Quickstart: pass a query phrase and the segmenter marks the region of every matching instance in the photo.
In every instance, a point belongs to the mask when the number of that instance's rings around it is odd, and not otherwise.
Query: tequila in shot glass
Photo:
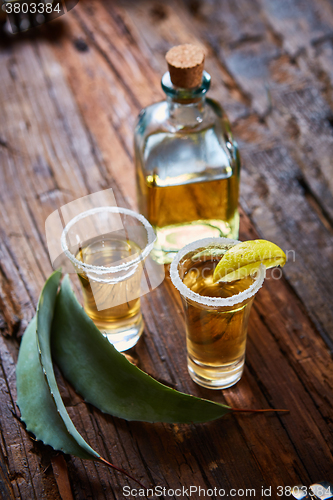
[[[239,242],[235,240],[224,238],[206,238],[187,245],[179,252],[171,264],[170,273],[173,284],[179,291],[181,296],[185,314],[187,341],[188,369],[192,379],[201,386],[214,389],[222,389],[232,386],[241,378],[244,367],[248,320],[252,303],[255,295],[263,283],[265,275],[265,267],[261,265],[255,276],[251,276],[228,283],[213,283],[213,277],[214,269],[227,250]]]
[[[66,255],[72,262],[80,280],[83,292],[84,308],[87,313],[101,331],[115,347],[118,351],[124,351],[134,346],[142,334],[143,328],[143,322],[140,308],[141,280],[146,258],[152,250],[156,237],[152,227],[143,216],[125,208],[113,207],[100,207],[82,212],[71,220],[64,229],[61,238],[61,245]]]

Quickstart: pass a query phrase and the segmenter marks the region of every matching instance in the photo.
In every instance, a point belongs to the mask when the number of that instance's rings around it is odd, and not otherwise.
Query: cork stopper
[[[182,45],[179,45],[172,48],[166,53],[166,62],[167,60],[171,80],[174,85],[178,87],[190,89],[201,85],[203,72],[205,55],[203,50],[199,47],[191,44],[186,44]]]

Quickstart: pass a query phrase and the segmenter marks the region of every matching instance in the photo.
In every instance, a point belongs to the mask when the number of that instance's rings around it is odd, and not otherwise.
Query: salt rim
[[[72,263],[85,270],[89,270],[97,274],[104,274],[117,272],[125,269],[125,270],[143,261],[149,254],[152,250],[157,237],[152,227],[145,217],[129,209],[118,207],[97,207],[81,213],[69,221],[63,230],[61,237],[61,246],[66,256],[70,259]],[[70,228],[77,222],[82,219],[100,212],[105,212],[120,213],[134,217],[141,222],[147,231],[148,243],[137,258],[119,265],[110,267],[90,265],[78,260],[70,251],[67,246],[66,237]]]
[[[181,259],[188,253],[199,248],[214,244],[233,244],[235,245],[241,241],[225,238],[219,238],[205,238],[191,243],[182,248],[175,257],[170,267],[170,276],[173,284],[181,294],[183,296],[198,303],[209,306],[224,306],[226,307],[235,305],[253,296],[261,287],[265,278],[266,268],[262,263],[258,269],[257,276],[254,282],[249,288],[230,297],[224,298],[210,297],[206,297],[192,291],[184,284],[179,275],[178,269],[178,265]]]

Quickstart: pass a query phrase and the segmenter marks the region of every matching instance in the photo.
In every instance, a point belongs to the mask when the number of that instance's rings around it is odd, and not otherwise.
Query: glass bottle
[[[203,70],[203,57],[201,67],[193,61],[193,51],[202,50],[192,45],[181,45],[170,50],[167,55],[169,70],[162,78],[162,88],[166,95],[166,100],[150,105],[141,111],[138,118],[134,138],[138,199],[140,212],[149,220],[158,235],[152,255],[160,263],[169,264],[178,250],[193,241],[207,237],[227,237],[237,239],[239,230],[239,219],[238,208],[240,161],[237,145],[231,133],[229,121],[220,104],[206,96],[211,80],[210,75]],[[181,56],[172,61],[168,55],[176,49]]]

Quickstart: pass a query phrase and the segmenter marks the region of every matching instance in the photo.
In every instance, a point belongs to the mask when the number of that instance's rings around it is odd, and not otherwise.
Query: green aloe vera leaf
[[[20,409],[22,422],[25,422],[27,430],[35,435],[37,439],[43,441],[43,443],[51,446],[55,449],[84,458],[92,459],[92,456],[83,449],[69,433],[64,422],[59,414],[54,400],[52,396],[40,362],[37,345],[36,329],[37,325],[36,317],[34,317],[27,328],[23,336],[21,343],[16,371],[17,385],[17,403]]]
[[[59,391],[55,377],[52,360],[51,351],[51,329],[57,293],[58,288],[61,276],[61,272],[55,271],[46,282],[42,291],[39,301],[36,314],[37,322],[37,345],[42,368],[51,394],[55,402],[57,412],[60,416],[66,428],[68,433],[75,441],[79,448],[80,455],[69,451],[66,453],[74,454],[83,458],[96,460],[100,458],[98,453],[90,447],[79,433],[71,420],[65,407]]]
[[[74,426],[63,404],[55,379],[52,364],[50,364],[50,350],[47,345],[50,333],[56,295],[61,276],[60,272],[54,272],[45,284],[40,297],[36,316],[32,319],[23,336],[20,347],[16,371],[17,385],[17,403],[21,412],[21,418],[25,423],[28,431],[32,432],[38,439],[58,450],[86,459],[98,459],[99,455],[83,439]],[[45,347],[46,353],[40,353]]]
[[[94,449],[90,447],[76,429],[66,410],[60,395],[54,374],[51,356],[50,343],[51,326],[57,292],[61,276],[61,272],[55,271],[46,282],[40,296],[36,315],[30,323],[23,336],[20,348],[16,371],[17,383],[17,403],[21,412],[21,418],[25,423],[28,431],[32,432],[37,439],[65,453],[74,455],[80,458],[100,461],[137,482],[142,487],[144,486],[124,470],[113,465],[100,456]]]
[[[181,423],[197,423],[217,419],[232,411],[230,407],[181,393],[158,382],[128,361],[125,356],[118,352],[100,332],[78,302],[71,288],[68,275],[63,281],[56,303],[52,329],[52,353],[58,365],[67,379],[84,398],[104,412],[125,419],[152,422]]]

